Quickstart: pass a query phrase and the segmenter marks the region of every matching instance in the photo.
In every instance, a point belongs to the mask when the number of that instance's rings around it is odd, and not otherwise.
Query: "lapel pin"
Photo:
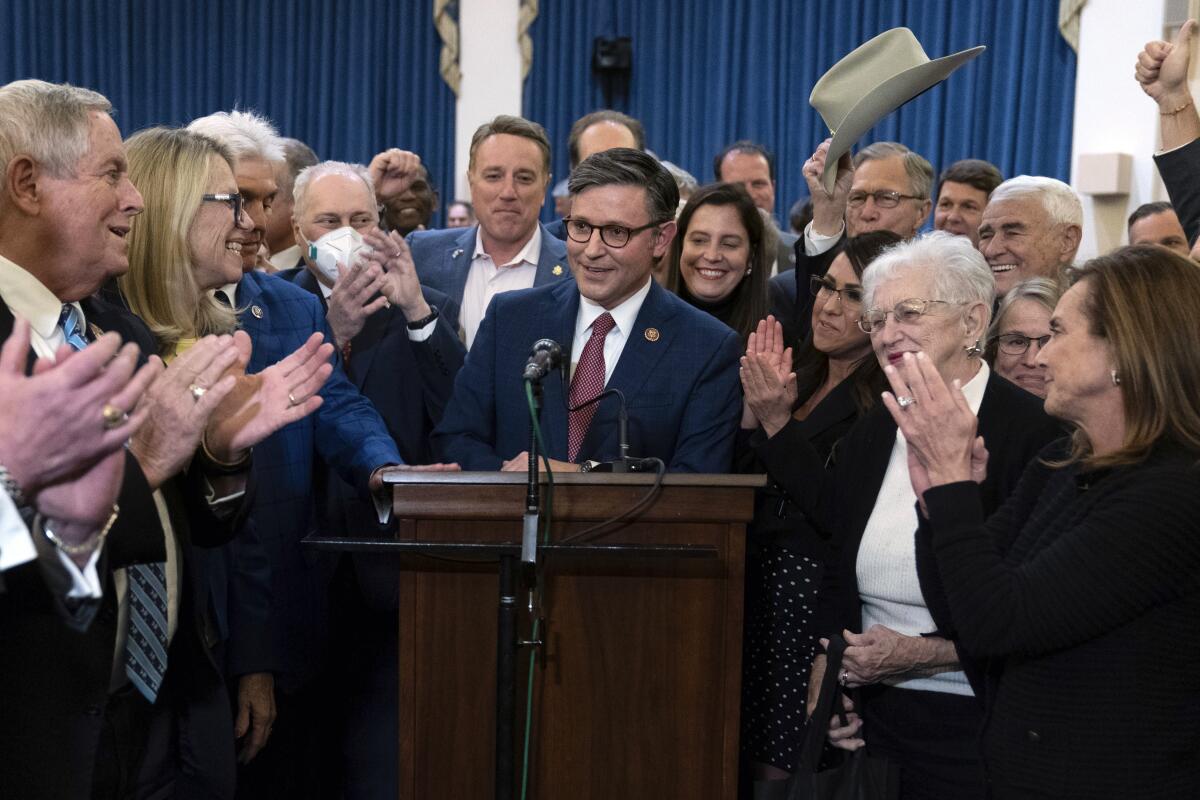
[[[264,315],[262,308],[258,305],[252,305],[250,311],[253,316],[258,319],[262,319]]]
[[[644,334],[645,339],[650,342],[657,342],[660,338],[660,333],[658,329],[654,327],[649,327],[645,329]]]
[[[456,249],[452,252],[452,258],[456,259],[462,255],[464,250],[460,248]]]
[[[561,265],[557,264],[552,268],[552,274],[557,277],[563,275],[563,269]]]

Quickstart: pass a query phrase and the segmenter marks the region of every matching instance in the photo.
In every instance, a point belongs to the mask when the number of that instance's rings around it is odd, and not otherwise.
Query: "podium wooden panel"
[[[530,798],[732,798],[736,797],[745,526],[752,516],[754,490],[763,476],[667,475],[656,501],[633,521],[595,540],[605,544],[708,545],[713,557],[582,556],[570,553],[547,554],[544,586],[545,646],[537,654],[530,764]],[[402,798],[490,798],[494,793],[497,600],[496,561],[407,555],[401,558],[400,605],[400,777]],[[400,539],[424,542],[520,542],[526,476],[512,473],[391,474]],[[555,475],[553,541],[631,507],[652,486],[652,475]],[[518,651],[518,744],[523,734],[529,648]],[[529,620],[522,612],[519,635],[529,636]]]

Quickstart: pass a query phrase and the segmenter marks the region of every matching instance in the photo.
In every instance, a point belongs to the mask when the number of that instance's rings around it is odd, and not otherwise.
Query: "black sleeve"
[[[1039,533],[1052,539],[1021,561],[1012,563],[996,545],[998,529],[1016,524],[1011,509],[984,521],[977,488],[972,482],[944,485],[926,492],[936,562],[960,639],[974,656],[1037,655],[1075,646],[1127,623],[1155,607],[1196,591],[1196,576],[1200,570],[1200,493],[1196,492],[1196,469],[1172,465],[1167,468],[1127,470],[1091,487],[1091,502],[1085,513],[1063,522],[1063,527]],[[1044,503],[1052,507],[1076,501],[1077,492],[1071,475],[1057,475],[1043,484]]]
[[[1186,145],[1154,156],[1155,162],[1187,238],[1189,245],[1194,244],[1200,231],[1200,138]]]

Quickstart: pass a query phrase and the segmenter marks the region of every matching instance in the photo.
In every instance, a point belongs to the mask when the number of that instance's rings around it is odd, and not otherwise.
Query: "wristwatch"
[[[439,312],[438,308],[434,305],[430,305],[430,313],[426,316],[420,319],[407,322],[407,329],[412,330],[420,330],[430,323],[434,321],[438,318]]]

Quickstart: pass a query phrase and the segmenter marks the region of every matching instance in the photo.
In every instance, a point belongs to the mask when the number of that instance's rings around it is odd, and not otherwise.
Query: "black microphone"
[[[533,381],[541,380],[551,371],[560,367],[562,362],[562,350],[559,344],[549,339],[539,339],[533,346],[523,372],[523,379]]]
[[[618,473],[647,471],[649,464],[655,460],[629,457],[628,424],[628,416],[624,394],[619,390],[614,388],[604,390],[594,398],[579,405],[568,409],[571,412],[579,410],[608,396],[616,396],[618,400],[618,458],[611,462],[586,461],[581,466],[583,472],[614,472]]]

